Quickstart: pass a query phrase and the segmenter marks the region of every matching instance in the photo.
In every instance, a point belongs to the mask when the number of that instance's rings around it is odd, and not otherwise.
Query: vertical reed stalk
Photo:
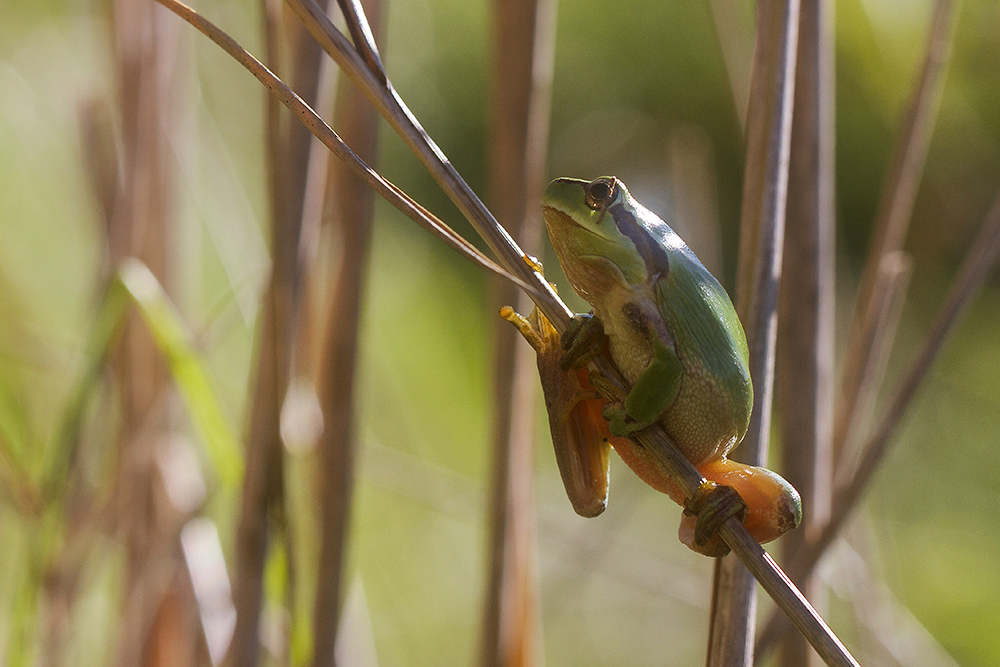
[[[849,342],[845,355],[834,433],[835,461],[840,462],[843,452],[863,436],[870,413],[861,400],[881,384],[880,361],[885,356],[877,352],[892,346],[880,339],[865,335],[865,325],[878,321],[876,296],[885,290],[877,285],[882,259],[902,249],[907,233],[942,95],[960,2],[956,0],[938,0],[934,6],[920,78],[906,111],[879,204],[870,250],[861,278]],[[894,329],[885,333],[894,336]]]
[[[318,444],[319,467],[317,478],[320,513],[320,555],[314,613],[313,664],[317,667],[333,667],[336,663],[334,651],[344,587],[343,578],[354,476],[356,441],[354,423],[355,373],[364,283],[367,272],[375,194],[341,160],[330,164],[328,205],[339,245],[328,310],[319,395],[324,425],[323,434]],[[377,115],[353,84],[341,77],[334,118],[343,138],[369,165],[374,165],[377,149]],[[381,3],[377,0],[365,0],[364,7],[376,39],[381,33]]]
[[[882,382],[909,276],[909,263],[901,254],[940,103],[960,3],[956,0],[938,0],[932,13],[920,76],[906,110],[879,205],[872,242],[861,280],[841,375],[836,407],[833,438],[834,477],[842,489],[853,482],[847,479],[853,471],[845,471],[845,461],[853,463],[860,455],[857,450],[869,429],[873,403]],[[850,512],[857,496],[848,504],[833,503],[829,522],[819,531],[806,534],[807,541],[790,556],[787,566],[793,579],[804,578],[810,573],[844,521],[843,513]],[[758,651],[768,651],[779,634],[784,621],[775,613],[768,621],[758,643]]]
[[[769,0],[758,5],[757,45],[747,121],[747,145],[742,212],[737,291],[737,310],[746,329],[750,355],[750,370],[754,383],[754,406],[748,431],[736,455],[747,464],[760,465],[766,464],[773,389],[774,349],[777,330],[777,291],[780,274],[788,176],[788,167],[800,3],[796,0]],[[748,571],[734,557],[717,561],[713,597],[708,664],[712,667],[735,667],[752,663],[756,605],[756,586]]]
[[[801,493],[804,511],[803,524],[781,541],[784,555],[793,554],[828,521],[831,501],[833,404],[834,392],[834,190],[833,55],[832,4],[822,0],[803,0],[801,8],[790,165],[788,209],[779,306],[778,395],[781,410],[782,474]],[[797,667],[817,663],[818,658],[797,631],[785,634],[781,662],[786,667]],[[822,593],[821,582],[814,576],[795,581],[815,606]]]
[[[173,666],[191,658],[175,651],[164,651],[165,641],[193,618],[190,596],[174,573],[180,571],[177,515],[165,499],[155,463],[157,451],[171,426],[170,413],[171,396],[165,366],[148,331],[136,314],[131,314],[111,361],[121,400],[122,420],[118,438],[118,463],[116,490],[118,527],[126,549],[124,620],[115,661],[121,666],[142,665],[155,658]],[[128,257],[136,257],[146,264],[161,283],[169,284],[170,255],[168,249],[172,191],[167,146],[171,73],[167,66],[177,33],[176,27],[157,20],[158,9],[150,3],[119,0],[112,4],[122,148],[120,179],[107,228],[109,269],[114,270]]]
[[[538,594],[534,491],[534,407],[537,402],[537,377],[532,350],[519,341],[515,329],[497,318],[493,332],[495,354],[494,383],[493,473],[489,513],[489,570],[482,629],[481,660],[482,667],[529,667],[538,663],[541,656],[541,618]],[[498,221],[534,255],[541,251],[542,224],[538,205],[544,176],[554,41],[555,0],[494,0],[493,7],[494,38],[488,167],[489,199]],[[496,304],[516,303],[523,312],[531,307],[529,299],[507,280],[494,279],[493,293]]]
[[[261,608],[263,603],[263,576],[272,530],[284,525],[284,464],[280,428],[281,409],[289,383],[296,317],[302,273],[300,244],[303,204],[311,134],[297,122],[283,123],[277,109],[268,106],[267,147],[271,220],[271,239],[272,271],[261,311],[247,441],[247,463],[242,493],[242,503],[236,536],[233,598],[237,616],[228,662],[235,667],[253,667],[259,664],[260,641],[259,634]],[[315,104],[321,51],[313,40],[302,35],[295,43],[293,82],[303,99]],[[265,26],[265,36],[272,39],[278,32]],[[272,58],[278,54],[278,49],[272,44],[267,48]]]

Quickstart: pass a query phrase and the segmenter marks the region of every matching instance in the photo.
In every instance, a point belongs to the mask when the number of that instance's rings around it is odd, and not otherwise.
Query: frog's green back
[[[729,296],[720,284],[686,245],[677,236],[678,245],[672,244],[667,274],[659,278],[657,285],[658,302],[665,321],[669,322],[682,362],[699,364],[701,374],[718,386],[731,402],[730,410],[740,437],[745,433],[752,409],[753,393],[748,364],[748,349],[745,334]]]

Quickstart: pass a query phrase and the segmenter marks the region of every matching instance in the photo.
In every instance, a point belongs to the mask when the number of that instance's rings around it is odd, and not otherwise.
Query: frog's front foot
[[[716,534],[719,528],[730,518],[735,517],[744,523],[748,510],[747,505],[737,491],[731,487],[718,484],[706,479],[692,497],[686,500],[684,513],[688,516],[695,516],[696,520],[693,539],[693,544],[688,545],[694,550],[705,555],[717,557],[726,555],[729,551],[728,545]]]
[[[626,409],[626,402],[629,392],[617,384],[608,380],[605,376],[597,372],[591,372],[588,377],[588,381],[605,399],[605,404],[602,410],[602,415],[608,423],[611,435],[622,438],[631,436],[636,432],[648,426],[653,422],[641,422],[632,417]]]
[[[559,366],[565,371],[581,368],[601,353],[606,340],[603,324],[600,319],[591,314],[578,314],[574,315],[561,338],[561,346],[565,353]]]
[[[623,397],[621,400],[613,402],[607,402],[604,407],[603,412],[604,419],[608,421],[611,434],[617,437],[628,437],[649,425],[638,421],[631,417],[627,412]]]

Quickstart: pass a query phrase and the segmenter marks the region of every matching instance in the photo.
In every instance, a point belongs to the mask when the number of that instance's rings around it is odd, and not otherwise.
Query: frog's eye
[[[601,209],[606,206],[615,195],[616,183],[616,179],[612,178],[599,178],[587,185],[585,196],[585,200],[588,207],[596,211]]]

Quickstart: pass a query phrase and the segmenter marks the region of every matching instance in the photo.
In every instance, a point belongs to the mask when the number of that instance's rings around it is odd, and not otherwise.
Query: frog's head
[[[663,245],[665,240],[676,237],[666,224],[633,199],[623,183],[618,178],[605,176],[589,182],[577,179],[561,178],[550,183],[543,194],[542,207],[550,239],[568,278],[574,289],[587,301],[591,295],[606,293],[615,287],[629,287],[645,283],[652,273],[666,271],[667,259]]]

